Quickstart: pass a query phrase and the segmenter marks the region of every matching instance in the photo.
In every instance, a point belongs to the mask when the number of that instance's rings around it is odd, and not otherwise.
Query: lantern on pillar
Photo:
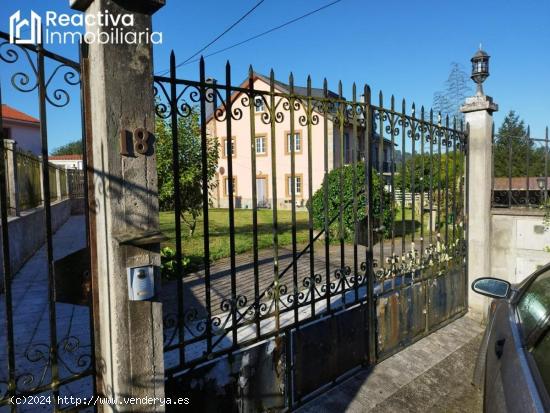
[[[477,96],[484,96],[482,84],[489,76],[489,60],[490,56],[484,51],[480,48],[474,55],[471,59],[472,65],[472,71],[471,78],[477,85]]]

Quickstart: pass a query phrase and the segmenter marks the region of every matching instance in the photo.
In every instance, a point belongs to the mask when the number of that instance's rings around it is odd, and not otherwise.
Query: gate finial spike
[[[252,78],[253,76],[253,69],[252,65],[249,65],[249,77]]]
[[[366,102],[370,103],[371,97],[371,90],[369,85],[367,84],[365,84],[364,89],[364,98],[365,102]]]
[[[324,95],[326,97],[328,97],[328,83],[326,77],[325,77],[323,81],[323,85]]]

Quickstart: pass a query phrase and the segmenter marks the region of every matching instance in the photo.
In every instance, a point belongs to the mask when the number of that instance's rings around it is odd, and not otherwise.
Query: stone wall
[[[491,264],[491,276],[508,280],[512,283],[520,282],[537,269],[550,262],[550,253],[544,251],[545,246],[550,246],[550,231],[546,231],[543,224],[543,215],[541,210],[522,210],[508,209],[504,210],[492,209]]]
[[[11,268],[13,273],[16,273],[33,254],[45,243],[46,235],[46,230],[44,220],[44,207],[40,207],[24,211],[17,217],[9,217],[8,222],[8,228],[10,247]],[[53,203],[51,207],[51,213],[52,231],[55,232],[66,222],[71,214],[71,199],[66,199],[61,201]],[[0,292],[3,292],[3,271],[0,271]],[[2,268],[3,262],[3,256],[2,249],[0,249],[0,268]]]

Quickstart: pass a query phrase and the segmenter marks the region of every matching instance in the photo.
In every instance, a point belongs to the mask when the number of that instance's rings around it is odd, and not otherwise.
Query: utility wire
[[[336,0],[312,11],[270,29],[232,45],[203,56],[205,58],[213,56],[246,43],[273,32],[289,25],[312,15],[337,3],[341,2],[343,0]],[[176,67],[179,67],[199,61],[200,59],[189,60],[184,62],[177,65]],[[169,71],[164,71],[163,74],[168,72]]]
[[[236,21],[232,24],[220,34],[206,45],[189,57],[184,61],[176,66],[176,68],[180,67],[188,62],[193,58],[205,50],[226,34],[231,30],[249,15],[266,0],[261,0],[256,4],[242,16]],[[169,70],[162,71],[162,76],[170,71]]]

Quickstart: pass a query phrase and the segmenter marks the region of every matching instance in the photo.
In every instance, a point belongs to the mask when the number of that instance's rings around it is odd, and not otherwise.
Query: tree
[[[524,122],[512,109],[506,116],[495,137],[494,148],[494,168],[496,177],[512,176],[514,177],[527,176],[536,176],[544,174],[544,148],[535,149],[533,141],[529,137]]]
[[[463,119],[463,115],[460,111],[460,107],[463,105],[466,98],[471,92],[471,88],[469,84],[469,77],[460,64],[453,62],[451,65],[451,69],[443,90],[434,93],[433,104],[433,108],[436,113],[440,112],[443,118],[448,115],[451,120],[455,117],[458,121]]]
[[[356,223],[353,211],[353,197],[357,197],[357,221],[363,220],[366,215],[365,207],[366,201],[366,196],[364,192],[365,170],[365,162],[359,162],[355,164],[346,165],[342,168],[333,169],[328,175],[328,180],[323,182],[322,186],[314,194],[312,200],[312,208],[313,222],[316,229],[324,229],[325,217],[324,201],[325,197],[325,182],[328,182],[328,198],[327,213],[329,222],[339,216],[341,202],[344,206],[342,219],[344,232],[343,237],[349,241],[355,233]],[[382,221],[387,236],[390,230],[394,212],[389,193],[384,190],[384,206],[381,212],[381,181],[377,172],[373,169],[373,214],[378,227]],[[339,219],[335,219],[328,229],[332,239],[339,237]],[[340,198],[340,174],[343,174],[343,199]],[[355,193],[353,189],[354,169],[356,178]]]
[[[172,166],[173,165],[171,124],[158,116],[156,121],[157,161],[159,196],[160,209],[164,211],[173,210],[175,206],[175,197],[179,196],[181,207],[180,219],[187,225],[190,235],[194,234],[198,217],[201,215],[203,206],[202,177],[202,157],[199,115],[198,110],[192,110],[189,116],[178,117],[178,150],[180,194],[175,194],[175,183]],[[207,139],[207,177],[209,190],[213,189],[216,185],[214,178],[218,161],[218,140],[210,135]]]
[[[414,160],[410,158],[406,160],[404,174],[401,170],[401,165],[397,166],[397,173],[394,179],[395,189],[400,191],[404,190],[405,193],[413,191],[413,176],[414,178],[414,193],[419,194],[422,192],[430,194],[433,204],[439,206],[442,211],[446,204],[450,214],[456,213],[460,217],[463,212],[463,199],[464,193],[461,189],[462,178],[464,174],[465,157],[463,152],[449,150],[448,155],[447,153],[425,154],[415,154]],[[401,199],[396,199],[399,206]],[[443,221],[447,218],[443,216]],[[425,202],[429,202],[426,198]]]
[[[70,142],[57,148],[52,151],[51,155],[55,156],[68,155],[82,155],[83,151],[82,145],[82,141],[80,140],[77,140]]]

